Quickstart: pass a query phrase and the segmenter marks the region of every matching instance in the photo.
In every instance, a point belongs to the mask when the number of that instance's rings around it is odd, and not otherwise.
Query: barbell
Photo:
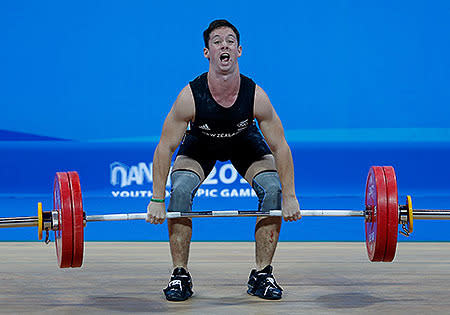
[[[398,225],[401,224],[401,233],[408,237],[413,231],[413,220],[418,219],[450,219],[450,209],[413,209],[411,196],[407,196],[405,205],[399,205],[396,175],[393,166],[371,166],[367,178],[365,196],[365,210],[333,210],[329,209],[301,210],[301,216],[364,217],[366,245],[369,260],[373,262],[377,261],[390,262],[394,259],[397,245]],[[57,172],[54,180],[53,197],[53,211],[43,211],[42,203],[38,203],[38,216],[0,218],[0,228],[13,227],[38,227],[38,239],[43,239],[43,231],[46,231],[46,242],[48,241],[49,231],[55,231],[55,244],[59,268],[79,267],[83,264],[84,241],[84,228],[87,222],[106,221],[139,220],[145,220],[148,213],[132,213],[93,215],[87,215],[83,208],[81,187],[78,172]],[[228,211],[210,211],[168,212],[166,218],[191,217],[247,217],[270,216],[282,216],[282,210],[260,211],[226,210]]]

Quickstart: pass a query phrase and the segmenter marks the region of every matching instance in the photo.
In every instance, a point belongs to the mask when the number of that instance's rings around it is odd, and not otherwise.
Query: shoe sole
[[[166,297],[167,302],[168,301],[175,302],[180,302],[185,301],[189,299],[189,297],[185,298],[186,299],[174,298],[170,298]]]
[[[269,300],[279,300],[283,297],[282,296],[276,297],[265,297],[248,291],[247,292],[249,295],[258,297],[262,299]]]

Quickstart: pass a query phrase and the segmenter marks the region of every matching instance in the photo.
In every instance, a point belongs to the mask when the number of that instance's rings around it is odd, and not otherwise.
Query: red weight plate
[[[54,209],[58,211],[58,230],[55,231],[55,240],[58,263],[60,268],[66,268],[70,267],[72,263],[73,241],[73,233],[71,195],[67,174],[63,172],[57,172],[54,181]]]
[[[70,186],[71,194],[72,209],[73,221],[73,254],[71,267],[81,267],[83,262],[84,238],[83,210],[82,200],[82,196],[80,184],[79,177],[77,172],[69,172],[67,173]]]
[[[396,251],[398,230],[398,219],[399,215],[398,210],[398,197],[397,184],[395,172],[393,166],[384,166],[383,170],[385,174],[387,193],[387,208],[388,212],[387,223],[387,240],[385,254],[383,261],[386,262],[390,262],[394,259]]]
[[[382,167],[378,166],[372,166],[368,174],[366,189],[366,202],[365,200],[366,209],[369,213],[365,220],[366,240],[366,245],[368,254],[370,261],[382,261],[384,258],[386,246],[387,231],[387,202],[386,185],[384,173]]]

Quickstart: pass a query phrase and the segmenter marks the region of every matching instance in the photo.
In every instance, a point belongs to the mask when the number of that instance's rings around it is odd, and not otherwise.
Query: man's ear
[[[205,47],[203,51],[204,55],[205,58],[209,59],[209,49]]]
[[[242,54],[242,47],[240,44],[238,47],[238,56],[239,58]]]

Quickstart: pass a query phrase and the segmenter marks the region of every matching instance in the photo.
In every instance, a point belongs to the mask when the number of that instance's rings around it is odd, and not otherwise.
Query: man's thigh
[[[252,162],[246,171],[244,177],[249,184],[252,185],[252,181],[255,176],[260,173],[266,171],[277,171],[274,158],[272,154],[268,154],[264,156],[259,160]]]
[[[172,172],[179,170],[187,170],[191,171],[195,173],[200,177],[200,180],[202,183],[214,166],[215,161],[198,161],[192,158],[185,155],[180,155],[176,157],[172,170]]]

